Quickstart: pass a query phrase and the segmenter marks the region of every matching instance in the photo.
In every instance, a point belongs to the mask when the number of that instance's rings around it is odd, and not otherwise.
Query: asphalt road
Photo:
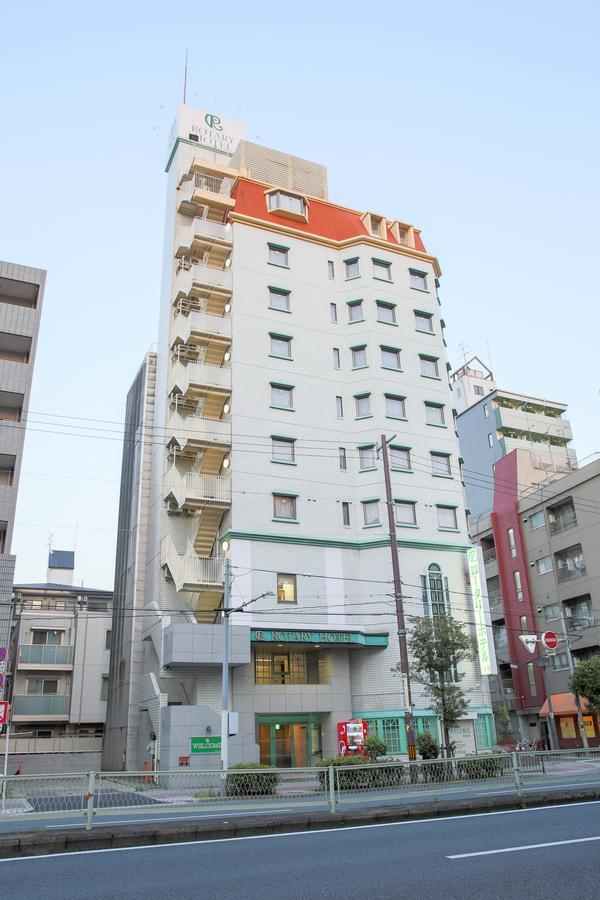
[[[273,895],[291,900],[314,898],[329,900],[363,900],[366,896],[386,900],[402,898],[495,898],[553,898],[585,900],[598,897],[598,864],[600,857],[600,801],[581,804],[312,832],[238,838],[206,842],[96,851],[0,861],[1,896],[42,900],[122,898],[221,898],[225,900],[263,900]]]
[[[225,804],[214,801],[210,803],[200,803],[185,807],[170,804],[147,802],[142,810],[139,794],[125,794],[115,795],[115,808],[95,810],[94,825],[127,825],[139,822],[148,824],[164,821],[218,820],[225,821],[247,815],[269,815],[275,812],[286,813],[297,811],[311,812],[328,809],[328,804],[307,799],[281,797],[276,802],[266,799],[231,801]],[[409,793],[404,791],[364,795],[345,796],[338,808],[342,810],[374,807],[397,806],[399,801],[404,804],[449,799],[477,798],[498,795],[517,795],[516,787],[504,784],[498,786],[492,780],[461,785],[440,786],[432,788],[422,787]],[[29,831],[36,829],[52,830],[65,828],[80,830],[86,826],[79,798],[69,798],[71,812],[42,814],[42,808],[37,815],[27,814],[3,817],[0,811],[0,832]],[[586,774],[567,774],[562,778],[536,778],[524,781],[524,792],[542,796],[549,788],[568,788],[581,786],[600,787],[600,781],[597,770]],[[45,804],[50,805],[52,801],[46,798]],[[63,808],[70,806],[61,802]]]

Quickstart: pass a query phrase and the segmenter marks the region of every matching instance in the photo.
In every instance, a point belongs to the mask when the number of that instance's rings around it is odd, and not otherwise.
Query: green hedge
[[[464,759],[456,761],[456,770],[458,778],[471,780],[476,779],[483,779],[497,777],[501,775],[503,771],[503,762],[501,758],[480,756],[482,757],[470,759]]]
[[[405,768],[402,764],[394,762],[387,765],[382,765],[382,760],[374,761],[366,760],[361,756],[347,756],[319,760],[317,766],[324,770],[319,772],[320,785],[324,790],[328,785],[327,768],[331,766],[345,770],[339,772],[336,782],[340,790],[352,790],[369,789],[395,786],[404,783]]]
[[[226,795],[231,796],[238,796],[242,797],[253,796],[267,796],[276,794],[281,775],[269,766],[258,763],[243,763],[231,766],[227,773],[226,786]]]

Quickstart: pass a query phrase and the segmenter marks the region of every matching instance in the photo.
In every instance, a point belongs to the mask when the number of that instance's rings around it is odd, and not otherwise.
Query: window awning
[[[554,715],[576,715],[577,711],[574,694],[569,692],[557,693],[551,695],[552,709]],[[548,699],[546,699],[539,712],[539,717],[548,717],[549,713],[549,708]],[[582,711],[586,713],[588,703],[587,698],[581,696],[580,699]]]

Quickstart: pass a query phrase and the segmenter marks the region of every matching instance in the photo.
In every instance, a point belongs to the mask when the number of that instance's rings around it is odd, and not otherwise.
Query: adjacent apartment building
[[[100,768],[102,743],[106,713],[112,627],[112,591],[94,589],[73,584],[74,555],[72,551],[50,551],[46,583],[15,584],[13,602],[13,634],[10,647],[11,673],[10,681],[11,733],[9,744],[9,771],[22,773],[77,772]],[[0,752],[4,752],[4,738],[0,743]]]
[[[230,740],[229,761],[301,766],[337,752],[337,722],[362,716],[395,754],[406,752],[405,698],[402,680],[391,673],[398,654],[383,469],[378,448],[382,434],[390,440],[394,510],[407,616],[435,615],[447,609],[475,632],[476,614],[467,559],[469,542],[438,292],[439,263],[426,249],[419,228],[378,211],[352,209],[329,200],[324,166],[245,141],[241,124],[185,107],[180,111],[169,150],[164,265],[158,349],[147,357],[128,395],[117,552],[113,638],[104,768],[219,766],[224,558],[230,560],[232,618],[230,708],[239,715]],[[453,735],[460,753],[494,745],[493,720],[486,677],[495,668],[486,623],[479,621],[479,659],[466,667],[469,709]],[[438,722],[427,700],[415,684],[413,698],[417,729],[438,735]]]
[[[15,558],[11,553],[12,538],[26,422],[46,276],[46,271],[0,260],[0,646],[7,646],[10,634],[12,589],[14,580]],[[4,696],[5,684],[0,686],[0,699]]]
[[[457,422],[461,451],[468,510],[471,520],[486,514],[492,509],[494,473],[497,462],[515,449],[526,451],[518,455],[519,468],[518,483],[519,496],[524,496],[534,487],[548,483],[576,469],[578,465],[575,450],[571,448],[572,432],[569,421],[565,418],[566,404],[499,389],[489,368],[478,357],[474,357],[451,374],[454,401],[458,412]]]
[[[502,460],[496,468],[497,480],[492,513],[474,523],[473,538],[481,545],[492,618],[499,671],[498,679],[491,679],[492,700],[508,711],[512,732],[517,738],[544,739],[549,743],[548,714],[553,711],[556,718],[556,743],[563,749],[582,745],[577,731],[575,703],[568,687],[571,664],[600,653],[600,601],[598,547],[600,536],[600,461],[596,461],[536,489],[519,500],[517,480],[519,450]],[[535,634],[539,637],[548,630],[559,635],[559,647],[553,652],[546,651],[540,641],[530,654],[518,637],[522,634]],[[600,734],[597,721],[590,717],[585,722],[589,745],[600,744]]]

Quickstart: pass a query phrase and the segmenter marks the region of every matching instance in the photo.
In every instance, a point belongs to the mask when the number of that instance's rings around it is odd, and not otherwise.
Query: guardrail
[[[294,808],[329,808],[333,814],[339,807],[380,805],[383,800],[405,803],[473,795],[514,792],[518,797],[529,791],[542,791],[553,787],[600,784],[600,748],[588,750],[556,751],[500,752],[449,759],[423,760],[410,763],[394,759],[364,763],[345,760],[310,768],[280,769],[273,768],[216,770],[183,768],[175,771],[112,772],[27,776],[0,776],[0,820],[58,817],[85,818],[86,828],[91,829],[95,815],[106,811],[127,809],[140,813],[196,812],[200,809],[225,811],[235,805],[236,810],[277,812]]]

